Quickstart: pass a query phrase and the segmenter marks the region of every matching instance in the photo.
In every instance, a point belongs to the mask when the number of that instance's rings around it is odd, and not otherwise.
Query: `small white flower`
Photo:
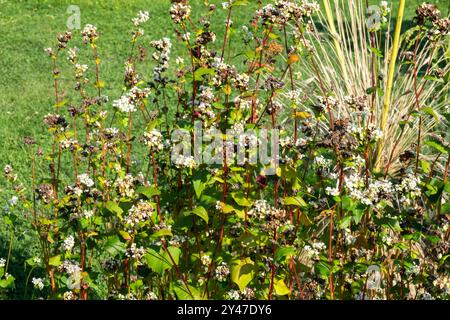
[[[44,284],[43,279],[39,278],[32,277],[32,281],[34,288],[39,289],[37,290],[42,290],[44,288]]]
[[[184,59],[181,57],[177,57],[175,61],[177,65],[185,64],[184,63]]]
[[[75,243],[74,237],[71,235],[64,240],[63,246],[65,250],[70,252],[73,248]]]
[[[18,200],[19,200],[17,196],[13,196],[9,201],[9,203],[11,206],[15,206],[18,202]]]
[[[113,102],[113,106],[123,113],[135,112],[137,110],[135,105],[132,103],[131,102],[128,96],[122,96],[122,97],[117,100],[116,100]]]
[[[148,300],[158,300],[158,298],[156,294],[153,292],[151,291],[147,293],[146,298]]]
[[[0,258],[0,268],[1,268],[5,267],[6,263],[6,259],[4,258]]]
[[[149,20],[149,12],[147,11],[139,11],[137,17],[132,19],[133,24],[137,27],[146,22]]]
[[[147,146],[154,149],[154,151],[158,152],[162,150],[163,148],[163,139],[162,135],[158,130],[154,129],[149,132],[145,132],[144,135],[144,141]]]
[[[227,292],[226,295],[227,300],[240,300],[240,292],[237,290],[231,290]]]
[[[85,210],[83,213],[84,218],[89,219],[90,219],[94,214],[93,210]]]
[[[75,294],[71,291],[68,291],[63,294],[63,299],[66,300],[76,300],[76,298]]]
[[[85,173],[78,176],[78,181],[82,184],[89,188],[93,186],[94,186],[94,181],[90,178],[88,174]]]
[[[84,76],[84,75],[88,69],[88,67],[89,66],[85,65],[76,64],[75,67],[75,76],[76,78],[80,78]]]

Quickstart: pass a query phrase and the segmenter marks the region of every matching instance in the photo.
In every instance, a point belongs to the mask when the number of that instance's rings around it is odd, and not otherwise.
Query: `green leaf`
[[[235,211],[234,207],[232,207],[232,206],[228,204],[223,204],[222,202],[222,212],[225,214],[230,213]]]
[[[248,200],[242,192],[235,192],[231,194],[232,196],[232,197],[239,206],[248,207],[250,207],[254,204],[249,200]]]
[[[426,161],[427,160],[420,159],[419,162],[421,167],[424,172],[428,174],[431,170],[431,166],[430,162]]]
[[[115,256],[119,254],[124,253],[126,250],[126,244],[120,241],[119,235],[116,235],[108,237],[104,247],[104,250],[114,257]]]
[[[138,193],[143,194],[146,198],[150,200],[151,199],[156,195],[160,195],[160,191],[154,186],[150,186],[144,187],[142,186],[137,189],[137,191]]]
[[[188,285],[189,291],[186,286],[186,285],[180,283],[173,286],[173,290],[179,300],[202,300],[204,299],[199,291],[195,287]]]
[[[123,211],[118,204],[112,201],[107,201],[105,205],[105,209],[111,213],[116,215],[121,218],[122,216]]]
[[[58,256],[51,257],[49,260],[49,265],[57,267],[61,265],[61,255],[56,255]]]
[[[119,233],[122,237],[123,239],[127,241],[132,239],[131,238],[131,237],[128,232],[124,231],[120,230],[122,231],[119,231]]]
[[[209,220],[208,213],[204,207],[200,206],[195,208],[192,211],[193,213],[201,218],[207,223],[209,222]]]
[[[152,238],[156,239],[157,238],[161,238],[166,236],[173,237],[173,233],[168,229],[161,229],[152,234],[151,237]]]
[[[283,296],[289,294],[290,292],[289,288],[286,285],[283,279],[277,279],[276,281],[275,279],[274,285],[275,293],[280,296]]]
[[[204,68],[202,67],[198,69],[194,72],[194,77],[196,81],[202,81],[203,79],[202,80],[203,75],[208,75],[206,74],[212,75],[216,74],[215,73],[214,69],[210,68]]]
[[[331,270],[331,266],[327,262],[323,261],[319,261],[314,267],[317,272],[324,278],[328,278],[328,277],[330,274]]]
[[[353,219],[356,224],[359,224],[365,212],[365,210],[358,209],[354,209],[353,212]]]
[[[426,141],[425,142],[426,145],[431,147],[439,152],[444,154],[448,154],[449,148],[445,146],[439,141],[435,139]]]
[[[288,197],[284,198],[284,204],[287,205],[292,205],[300,207],[306,207],[307,205],[305,201],[299,196],[294,196],[296,197]]]
[[[0,288],[6,289],[4,288],[10,288],[14,287],[14,283],[15,279],[14,277],[10,275],[8,278],[1,280],[0,281]]]
[[[197,199],[200,199],[202,193],[205,189],[206,187],[204,183],[200,180],[195,180],[193,183],[195,194],[196,192]]]
[[[172,268],[173,264],[169,256],[165,250],[161,249],[159,253],[151,248],[147,250],[147,254],[145,255],[145,259],[149,268],[155,272],[163,275],[165,271]],[[178,247],[169,247],[168,249],[175,263],[178,264],[181,251]]]
[[[295,253],[295,248],[292,246],[286,246],[284,247],[278,248],[276,251],[275,257],[276,261],[280,261],[285,258],[287,257],[288,258],[292,257]]]
[[[249,1],[247,0],[236,0],[238,1],[234,1],[232,4],[232,6],[245,6],[249,4]]]
[[[371,47],[371,51],[378,57],[382,58],[383,56],[382,51],[380,49],[373,47]]]
[[[439,117],[437,112],[431,107],[424,107],[422,110],[424,114],[427,114],[432,116],[435,120],[435,121],[439,121]]]
[[[255,267],[254,262],[249,258],[244,259],[236,260],[231,262],[231,280],[238,285],[239,288],[242,292],[250,282],[251,282],[255,275]]]

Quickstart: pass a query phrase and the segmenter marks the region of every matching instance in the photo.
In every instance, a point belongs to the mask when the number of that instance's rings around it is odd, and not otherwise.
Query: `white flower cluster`
[[[332,160],[324,158],[324,157],[320,155],[315,158],[315,163],[318,168],[327,169],[331,166],[332,162]]]
[[[90,178],[88,174],[85,173],[80,175],[76,178],[78,178],[78,182],[89,188],[93,187],[94,185],[94,181]]]
[[[82,78],[88,69],[88,66],[86,65],[75,64],[74,68],[75,72],[75,76],[77,79]]]
[[[17,204],[19,200],[20,199],[16,196],[12,196],[10,200],[9,199],[9,204],[10,206],[14,206],[17,205]]]
[[[73,248],[75,244],[75,240],[73,236],[71,235],[64,240],[63,245],[64,250],[68,251],[70,252]]]
[[[33,277],[32,279],[32,283],[35,289],[42,290],[44,287],[44,283],[42,278],[37,278]]]
[[[170,245],[173,246],[179,247],[180,245],[189,241],[189,237],[187,236],[179,235],[175,234],[171,240],[169,242]]]
[[[237,290],[231,290],[226,293],[225,296],[227,300],[250,300],[255,299],[255,290],[251,288],[247,287],[241,292]]]
[[[63,300],[76,300],[77,298],[75,294],[71,291],[66,291],[63,295]]]
[[[298,107],[302,102],[302,95],[303,93],[301,89],[296,89],[294,90],[290,90],[283,94],[291,103],[291,106],[294,108]]]
[[[70,275],[71,275],[82,272],[81,271],[81,269],[79,265],[76,261],[69,260],[65,260],[59,267],[60,270],[65,272]]]
[[[134,25],[135,26],[137,27],[141,25],[149,20],[149,12],[147,11],[139,11],[136,18],[133,18],[132,21]]]
[[[83,213],[84,218],[89,219],[92,217],[93,217],[94,213],[94,211],[92,210],[85,210]]]
[[[125,95],[120,98],[116,100],[113,102],[113,106],[123,113],[135,112],[137,110],[134,104],[133,105],[128,97],[128,96]]]
[[[169,64],[170,56],[172,45],[171,40],[166,37],[159,40],[153,41],[149,44],[157,50],[152,56],[155,61],[159,64],[155,67],[153,72],[155,81],[160,81],[162,78],[162,73],[169,68]]]
[[[203,266],[208,267],[210,266],[208,265],[210,265],[212,261],[210,256],[205,254],[202,254],[201,257],[201,262]]]
[[[241,133],[238,138],[239,138],[238,141],[239,146],[243,148],[256,148],[258,144],[258,139],[255,132],[245,132],[245,133]]]
[[[136,204],[132,206],[128,212],[128,214],[125,218],[124,222],[125,222],[126,226],[132,229],[135,229],[138,224],[142,222],[144,222],[151,218],[154,209],[152,205],[149,203],[145,201],[141,200]]]
[[[60,147],[64,150],[68,150],[73,151],[78,144],[78,141],[72,138],[68,138],[60,141]]]
[[[230,273],[230,270],[228,266],[225,262],[221,262],[216,268],[214,274],[215,279],[220,282],[226,281],[226,280]]]
[[[396,190],[400,192],[401,194],[400,202],[405,206],[409,206],[411,203],[411,199],[416,199],[414,198],[420,197],[421,193],[420,185],[421,181],[420,177],[417,177],[413,174],[411,173],[402,179],[400,184],[396,186]]]
[[[151,148],[156,152],[162,151],[163,147],[163,139],[162,135],[158,130],[154,129],[152,130],[144,133],[144,141],[145,145]]]
[[[97,28],[93,25],[89,24],[87,24],[84,28],[81,33],[83,40],[84,43],[93,42],[98,36]]]
[[[266,216],[272,209],[269,203],[265,200],[262,199],[255,201],[253,208],[248,212],[249,217],[250,216],[254,216],[262,220],[262,218],[263,220]]]
[[[142,247],[137,247],[136,243],[133,243],[130,247],[126,252],[126,256],[129,258],[135,259],[136,261],[140,261],[144,255],[145,253],[145,248],[141,246]]]
[[[227,300],[240,300],[241,298],[240,292],[237,290],[231,290],[227,292],[226,295],[225,294]]]
[[[339,181],[337,181],[335,187],[326,187],[325,192],[326,194],[334,197],[335,196],[339,196],[340,194],[339,185]]]
[[[67,58],[70,62],[75,63],[75,62],[77,58],[77,54],[79,50],[77,47],[73,47],[75,48],[69,48],[68,51],[68,58]]]
[[[151,291],[147,293],[146,296],[146,300],[158,300],[158,296],[152,291]]]
[[[363,204],[371,206],[372,205],[377,205],[381,200],[391,198],[394,191],[394,186],[390,181],[384,180],[374,180],[370,178],[366,188],[365,179],[358,174],[355,173],[345,177],[345,186],[348,188],[349,194],[352,199],[360,201]]]
[[[138,102],[142,102],[143,99],[147,98],[150,93],[150,89],[147,88],[141,89],[135,86],[131,89],[129,93],[114,101],[113,102],[113,106],[116,108],[120,111],[124,113],[134,112],[137,111],[137,106],[136,108]]]
[[[353,245],[356,241],[356,236],[353,235],[350,228],[344,228],[343,230],[345,242],[346,245]]]
[[[121,195],[119,196],[131,198],[135,193],[134,183],[134,179],[132,175],[131,174],[127,174],[126,176],[118,178],[115,183],[116,186],[119,194]]]
[[[189,17],[191,13],[191,7],[187,4],[182,3],[184,2],[174,2],[171,7],[170,10],[170,14],[172,19],[176,24],[180,24],[189,18]]]
[[[193,169],[198,166],[197,165],[193,156],[190,156],[178,155],[174,157],[173,156],[173,161],[176,167],[179,169],[187,168],[188,169]]]
[[[199,97],[199,101],[196,101],[197,105],[196,111],[199,113],[199,117],[204,120],[212,119],[216,117],[215,113],[212,109],[212,104],[214,100],[214,96],[213,89],[210,87],[206,86],[202,86],[199,88],[200,92]]]
[[[4,268],[6,264],[6,259],[4,258],[0,258],[0,268]]]
[[[312,243],[310,244],[312,245],[305,245],[303,248],[303,250],[309,258],[315,260],[319,258],[320,253],[326,249],[326,245],[322,242],[316,241]]]
[[[250,77],[247,73],[243,73],[241,74],[236,74],[236,76],[232,78],[232,81],[236,88],[244,91],[248,90],[249,86]]]

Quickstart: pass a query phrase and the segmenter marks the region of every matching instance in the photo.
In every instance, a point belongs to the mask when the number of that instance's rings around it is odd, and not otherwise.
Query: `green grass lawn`
[[[146,25],[146,42],[166,36],[174,38],[174,28],[168,13],[171,1],[167,0],[94,1],[90,0],[69,1],[65,0],[18,0],[10,1],[1,0],[0,5],[0,69],[2,73],[0,80],[0,135],[1,139],[0,164],[2,168],[7,163],[13,164],[19,173],[28,173],[29,163],[21,140],[25,135],[34,136],[39,144],[45,145],[48,138],[44,128],[41,124],[43,116],[52,110],[53,99],[51,69],[51,61],[43,52],[43,48],[55,44],[55,35],[66,30],[66,22],[71,13],[67,13],[68,5],[75,4],[81,8],[81,26],[88,23],[95,24],[102,35],[99,44],[99,51],[102,58],[101,75],[106,84],[105,93],[114,100],[120,92],[124,62],[129,48],[130,19],[140,10],[148,10],[151,14],[151,19]],[[250,19],[253,5],[244,9],[240,8],[233,18],[234,24],[242,24]],[[406,23],[412,23],[415,7],[423,0],[407,0]],[[192,0],[194,18],[198,18],[201,12],[195,8],[203,4],[203,0]],[[225,11],[220,9],[214,16],[220,22],[225,21]],[[447,0],[433,0],[445,13]],[[64,74],[61,83],[70,89],[70,80]],[[75,30],[76,45],[81,48],[79,31]],[[176,57],[180,49],[175,43],[171,57]],[[149,64],[144,71],[150,76],[151,68]],[[217,30],[219,39],[224,30]],[[220,6],[221,1],[210,1]]]

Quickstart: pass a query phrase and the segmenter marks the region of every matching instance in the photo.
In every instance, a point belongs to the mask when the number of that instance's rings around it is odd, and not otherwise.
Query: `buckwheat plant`
[[[449,298],[449,162],[450,146],[448,133],[449,21],[432,4],[424,4],[417,9],[417,26],[401,34],[402,51],[398,62],[388,58],[392,42],[387,28],[393,3],[382,1],[379,24],[365,24],[368,5],[362,1],[347,1],[350,11],[340,14],[344,4],[336,0],[337,28],[330,3],[324,1],[325,13],[320,12],[321,5],[313,0],[278,0],[255,4],[257,8],[248,24],[238,25],[232,21],[250,1],[228,0],[217,6],[206,1],[195,15],[188,0],[172,0],[169,12],[174,32],[160,39],[144,40],[144,33],[151,38],[151,12],[142,11],[130,19],[130,43],[119,96],[107,97],[103,92],[101,49],[102,31],[88,23],[79,34],[68,32],[58,36],[56,46],[45,50],[52,64],[55,110],[43,119],[52,143],[49,151],[30,143],[30,184],[22,186],[10,165],[3,172],[16,191],[15,206],[25,211],[40,247],[40,256],[26,261],[32,268],[26,281],[35,297],[66,299],[442,299]],[[386,73],[391,63],[397,77],[391,89],[392,102],[385,109]],[[63,93],[60,82],[62,65],[69,64],[72,90]],[[7,274],[8,259],[0,259],[0,289],[12,282]],[[211,21],[220,9],[226,13],[227,19],[215,26]],[[174,44],[183,47],[181,56],[173,56]],[[394,117],[383,127],[384,110]],[[387,32],[387,41],[380,39]]]

